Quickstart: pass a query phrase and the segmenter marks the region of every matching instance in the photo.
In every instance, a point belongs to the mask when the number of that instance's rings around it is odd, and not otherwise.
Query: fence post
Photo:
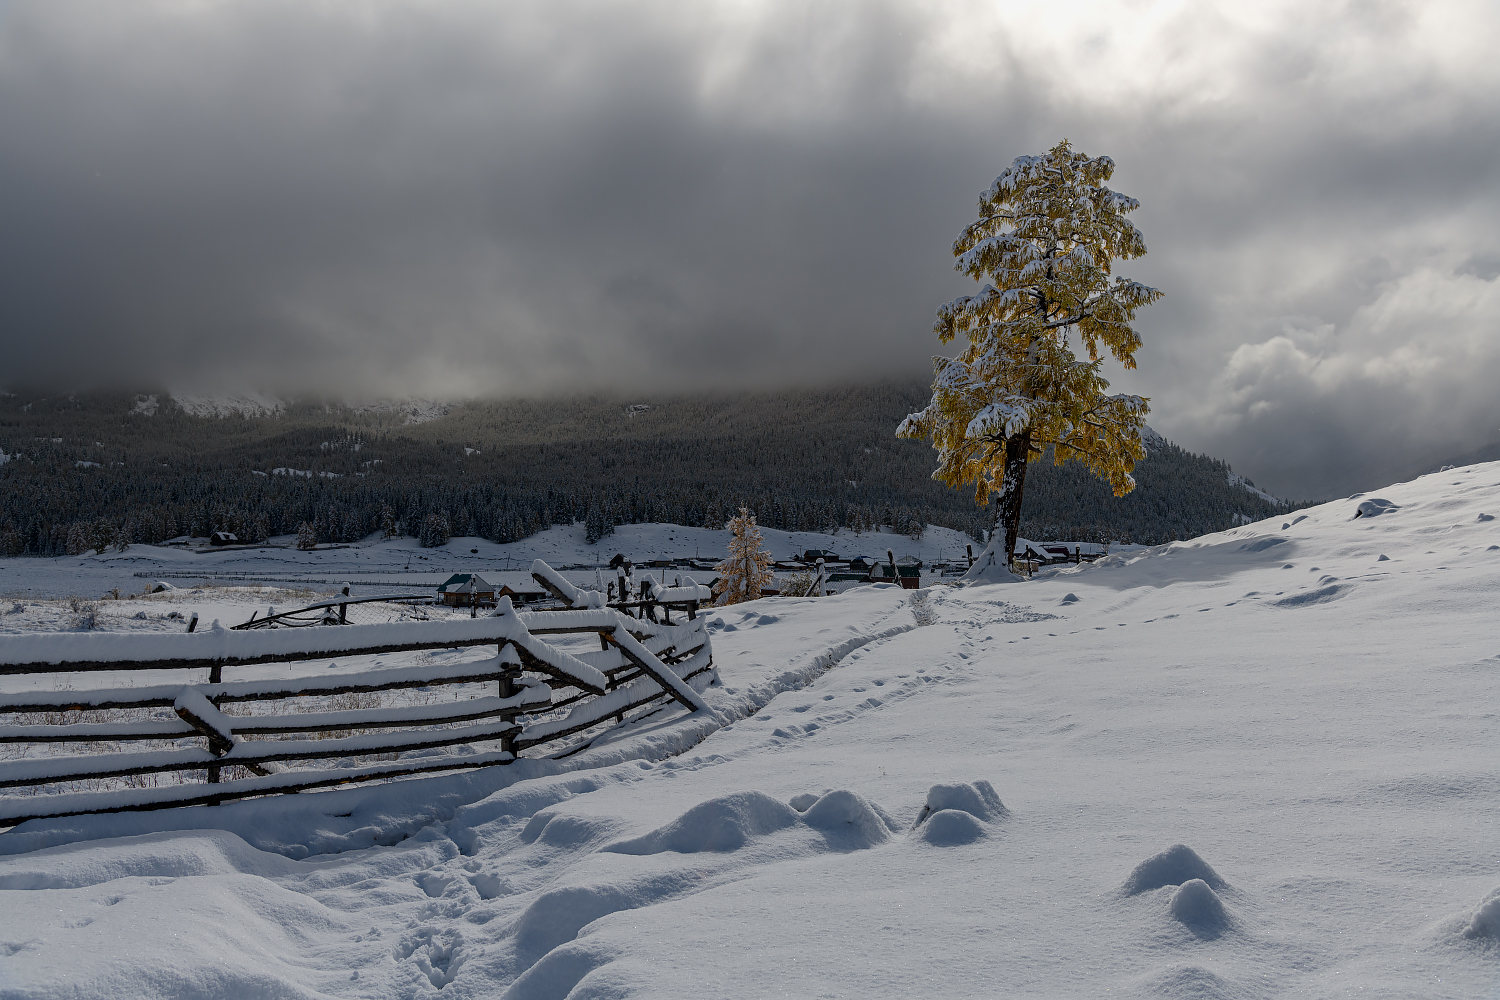
[[[517,692],[514,680],[518,669],[506,665],[502,663],[499,678],[499,697],[503,699],[513,697]],[[501,751],[515,754],[513,735],[507,734],[501,736]],[[507,642],[499,643],[497,657],[503,657],[505,649],[511,643]],[[512,716],[510,721],[515,721]]]

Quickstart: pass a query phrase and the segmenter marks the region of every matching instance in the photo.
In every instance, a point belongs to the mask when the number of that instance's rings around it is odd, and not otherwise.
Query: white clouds
[[[1383,283],[1340,324],[1288,321],[1284,332],[1260,342],[1238,345],[1196,402],[1195,417],[1209,440],[1250,446],[1260,475],[1316,492],[1335,492],[1347,486],[1351,475],[1396,477],[1416,471],[1413,465],[1431,464],[1494,440],[1499,407],[1494,389],[1500,376],[1500,278],[1479,276],[1450,265],[1424,264]]]

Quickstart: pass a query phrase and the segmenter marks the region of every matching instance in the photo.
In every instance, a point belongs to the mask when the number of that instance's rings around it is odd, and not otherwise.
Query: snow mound
[[[840,850],[855,850],[877,846],[890,838],[896,827],[875,806],[859,794],[849,790],[836,790],[823,796],[805,812],[802,819],[808,826],[821,832],[833,848]]]
[[[1245,543],[1239,547],[1239,551],[1252,552],[1260,552],[1283,543],[1288,539],[1280,537],[1267,536]]]
[[[918,829],[916,836],[932,846],[941,847],[963,846],[984,837],[988,832],[986,826],[968,812],[956,809],[944,809],[932,813]]]
[[[672,895],[681,888],[681,877],[669,875],[643,879],[625,884],[571,886],[550,890],[540,895],[517,920],[515,935],[516,954],[529,966],[552,950],[573,940],[583,927],[611,913],[648,906]]]
[[[553,847],[576,849],[584,847],[613,833],[616,828],[615,821],[599,817],[590,817],[544,811],[536,814],[527,823],[519,836],[522,841],[529,844],[540,842]]]
[[[1076,603],[1080,600],[1075,594],[1070,592],[1063,597],[1059,602],[1060,605],[1068,605]]]
[[[1353,518],[1372,517],[1400,509],[1400,506],[1382,498],[1372,498],[1359,503]]]
[[[41,850],[11,863],[0,877],[0,890],[78,889],[126,878],[174,878],[245,874],[273,877],[297,870],[296,864],[281,856],[256,850],[236,835],[225,831],[168,832],[118,840],[103,848],[84,843]]]
[[[1229,925],[1229,916],[1221,900],[1207,882],[1200,878],[1193,878],[1183,883],[1172,895],[1169,906],[1170,915],[1200,936],[1217,936]]]
[[[787,828],[798,822],[799,816],[793,808],[761,791],[747,791],[709,800],[699,804],[666,825],[645,835],[606,846],[601,850],[611,853],[633,855],[653,855],[668,852],[687,854],[706,852],[730,852],[743,847],[750,839]]]
[[[1341,584],[1329,584],[1310,591],[1293,595],[1271,602],[1274,606],[1287,608],[1305,606],[1324,603],[1334,600],[1351,588]]]
[[[1022,578],[1011,572],[1008,567],[1009,560],[1004,551],[1004,532],[991,532],[991,536],[986,546],[961,579],[962,585],[969,586],[975,585],[1019,582]]]
[[[800,813],[805,811],[818,801],[819,796],[811,793],[804,793],[792,797],[789,801],[789,805]]]
[[[917,837],[934,846],[959,846],[973,842],[988,833],[986,824],[1006,816],[1008,812],[990,782],[982,780],[971,784],[939,784],[931,787],[914,827]]]
[[[1008,811],[990,782],[981,780],[973,783],[937,784],[930,788],[923,808],[915,824],[920,827],[932,814],[947,810],[954,810],[967,813],[982,821],[992,821],[1007,815]]]
[[[1500,940],[1500,887],[1488,894],[1475,911],[1463,932],[1464,937],[1471,939],[1487,938],[1493,940]]]
[[[1132,896],[1166,886],[1179,886],[1191,880],[1201,880],[1213,889],[1222,891],[1228,887],[1226,882],[1191,848],[1183,844],[1177,844],[1137,865],[1125,882],[1121,892],[1125,895]]]
[[[1159,996],[1171,1000],[1247,1000],[1257,994],[1228,981],[1204,967],[1183,965],[1148,976],[1143,983],[1143,994]]]
[[[565,1000],[569,996],[581,995],[573,992],[593,972],[612,963],[617,957],[617,951],[602,946],[597,942],[586,939],[565,944],[548,953],[510,986],[503,995],[504,1000]],[[606,990],[601,992],[586,992],[587,996],[626,996],[625,990]]]

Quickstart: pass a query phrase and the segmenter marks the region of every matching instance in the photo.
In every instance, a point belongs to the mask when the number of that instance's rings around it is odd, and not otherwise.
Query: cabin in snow
[[[493,606],[496,602],[496,588],[477,574],[455,574],[437,588],[438,598],[443,605],[456,607],[483,606]]]
[[[496,600],[501,597],[509,597],[513,605],[518,606],[525,604],[531,604],[549,599],[551,595],[539,584],[532,581],[522,583],[502,584],[495,593]]]
[[[235,544],[240,544],[236,534],[228,531],[216,531],[211,534],[209,539],[210,545],[219,546]]]

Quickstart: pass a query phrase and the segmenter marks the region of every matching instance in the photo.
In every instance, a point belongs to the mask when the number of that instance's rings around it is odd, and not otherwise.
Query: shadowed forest
[[[335,403],[292,402],[275,414],[194,417],[161,391],[151,406],[148,394],[106,393],[0,395],[0,551],[6,554],[56,555],[228,529],[247,542],[311,529],[322,542],[352,541],[379,532],[419,537],[431,546],[465,534],[507,543],[558,523],[585,522],[594,539],[618,524],[655,521],[718,527],[743,503],[767,526],[791,531],[887,525],[912,533],[934,523],[980,536],[991,514],[975,505],[971,491],[953,491],[930,479],[936,455],[926,443],[897,440],[892,432],[903,416],[926,403],[928,387],[917,381],[823,389],[696,396],[467,402],[425,411],[446,414],[415,422],[402,407],[357,408]],[[1136,471],[1137,489],[1119,500],[1081,466],[1034,462],[1028,475],[1021,532],[1029,538],[1155,543],[1194,536],[1290,510],[1236,483],[1226,463],[1158,441]]]

